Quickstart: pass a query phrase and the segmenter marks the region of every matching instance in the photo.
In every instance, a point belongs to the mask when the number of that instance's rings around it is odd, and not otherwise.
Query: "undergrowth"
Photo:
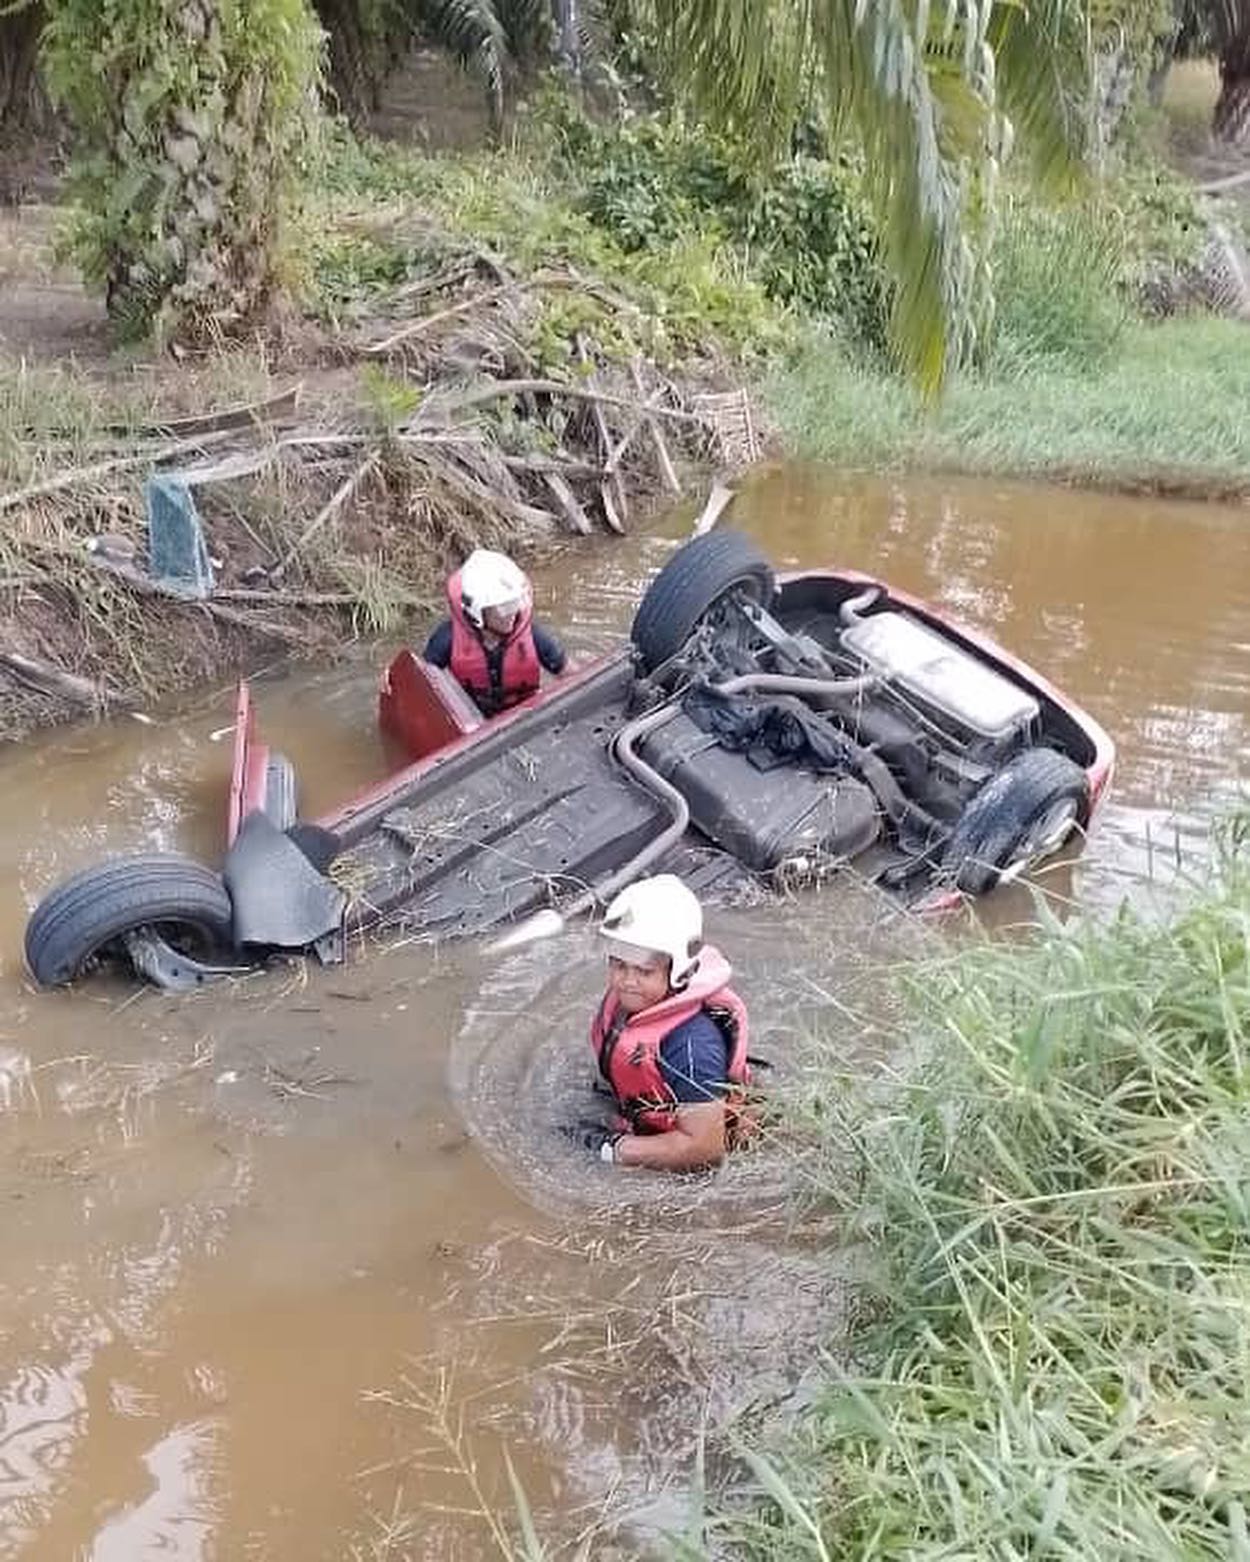
[[[666,365],[691,357],[729,355],[746,361],[770,353],[788,337],[787,316],[752,275],[744,255],[715,232],[691,229],[672,234],[663,245],[641,250],[619,240],[578,207],[574,193],[541,157],[517,154],[433,156],[357,139],[342,131],[329,143],[321,176],[320,238],[312,240],[313,304],[323,318],[338,324],[370,311],[389,289],[436,270],[449,256],[475,250],[523,277],[554,266],[570,269],[591,283],[586,292],[553,300],[544,312],[547,341],[537,340],[540,360],[551,360],[550,343],[566,341],[579,328],[591,328],[602,348],[625,359],[638,350]]]
[[[1250,1452],[1250,936],[1250,819],[1226,826],[1211,882],[1166,924],[1124,910],[1108,925],[1059,925],[1045,913],[1033,946],[978,946],[921,970],[912,984],[920,1060],[902,1084],[853,1102],[827,1079],[812,1094],[808,1174],[825,1198],[851,1210],[851,1231],[875,1256],[875,1279],[848,1344],[855,1367],[842,1371],[827,1358],[825,1391],[786,1448],[753,1465],[773,1501],[739,1531],[755,1558],[1095,1558],[1246,1558]],[[847,1174],[849,1144],[859,1160],[859,1181]]]
[[[766,407],[791,453],[858,469],[923,469],[1049,477],[1121,487],[1199,493],[1250,490],[1250,425],[1242,411],[1250,402],[1250,364],[1243,322],[1213,319],[1178,319],[1154,325],[1130,322],[1097,371],[1059,355],[1032,357],[1022,345],[1007,365],[954,378],[937,409],[927,408],[896,378],[856,359],[825,334],[812,332],[797,355],[773,368],[762,388]]]

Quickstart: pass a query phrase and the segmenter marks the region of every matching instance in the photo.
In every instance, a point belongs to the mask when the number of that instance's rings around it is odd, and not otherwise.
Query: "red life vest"
[[[447,581],[447,591],[452,631],[450,672],[472,697],[485,714],[492,715],[517,703],[539,690],[541,679],[540,664],[532,632],[533,610],[529,592],[525,594],[515,623],[503,646],[501,682],[497,688],[492,682],[486,647],[481,634],[465,613],[461,587],[461,574],[458,570]]]
[[[591,1043],[602,1074],[614,1092],[621,1111],[638,1133],[662,1133],[673,1129],[678,1103],[659,1065],[661,1044],[674,1029],[705,1010],[725,1035],[728,1057],[725,1082],[732,1087],[725,1099],[730,1111],[728,1139],[732,1143],[751,1076],[748,1061],[748,1016],[743,1001],[728,984],[732,973],[727,961],[715,947],[706,944],[700,952],[698,965],[684,988],[630,1017],[620,1016],[614,995],[608,991],[600,1005],[591,1027]]]

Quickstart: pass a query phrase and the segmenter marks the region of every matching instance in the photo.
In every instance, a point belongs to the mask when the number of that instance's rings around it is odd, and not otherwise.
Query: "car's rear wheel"
[[[1088,822],[1090,789],[1083,769],[1053,749],[1037,748],[1019,754],[975,794],[956,823],[944,855],[944,866],[960,890],[976,896],[1058,850],[1075,828]]]
[[[699,624],[729,598],[737,593],[767,608],[777,589],[771,565],[750,539],[735,530],[717,530],[691,540],[669,559],[649,586],[635,615],[631,636],[646,671],[653,671],[679,652]]]
[[[28,922],[25,939],[26,964],[40,986],[60,986],[74,981],[95,959],[114,953],[124,954],[124,935],[148,928],[183,953],[211,954],[231,947],[232,907],[221,876],[194,860],[178,854],[143,854],[110,860],[88,868],[60,883],[42,900]]]

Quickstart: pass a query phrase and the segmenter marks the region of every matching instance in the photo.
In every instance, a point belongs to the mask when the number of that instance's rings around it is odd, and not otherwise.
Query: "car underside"
[[[72,980],[103,955],[120,952],[153,981],[180,987],[277,951],[310,950],[337,960],[352,932],[396,925],[431,939],[485,933],[546,909],[570,916],[601,902],[643,871],[674,871],[710,899],[854,872],[914,905],[941,906],[984,891],[1053,851],[1087,823],[1109,780],[1114,754],[1103,730],[1029,668],[922,604],[854,572],[805,572],[778,581],[751,541],[727,529],[695,539],[673,556],[642,597],[628,648],[562,680],[497,720],[482,722],[449,677],[404,651],[389,667],[382,689],[380,722],[407,750],[406,762],[382,783],[314,824],[297,819],[291,767],[257,741],[247,690],[241,695],[228,849],[211,918],[202,915],[209,870],[194,863],[199,915],[179,921],[165,898],[143,922],[139,903],[104,923],[85,912],[84,874],[55,889],[33,915],[27,936],[27,965],[45,985]],[[101,865],[106,898],[129,858]]]

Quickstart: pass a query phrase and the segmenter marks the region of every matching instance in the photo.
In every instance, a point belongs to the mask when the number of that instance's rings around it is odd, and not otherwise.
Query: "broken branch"
[[[19,507],[33,500],[53,494],[119,471],[149,464],[154,466],[221,442],[230,437],[231,430],[222,430],[201,437],[173,442],[155,451],[143,451],[67,471],[17,491],[0,496],[0,513]]]
[[[62,698],[72,703],[95,709],[101,709],[120,699],[106,688],[78,675],[70,673],[43,659],[11,651],[0,652],[0,663],[24,683],[42,692]]]
[[[343,482],[309,524],[278,565],[277,572],[281,573],[288,567],[294,558],[351,497],[359,485],[374,467],[381,452],[375,447],[360,465]]]
[[[655,448],[662,479],[671,493],[679,496],[682,491],[662,430],[655,417],[646,410],[644,418]],[[631,376],[639,394],[643,395],[645,388],[638,361],[636,357],[631,363]],[[647,398],[644,405],[647,410],[654,406],[653,398]]]

